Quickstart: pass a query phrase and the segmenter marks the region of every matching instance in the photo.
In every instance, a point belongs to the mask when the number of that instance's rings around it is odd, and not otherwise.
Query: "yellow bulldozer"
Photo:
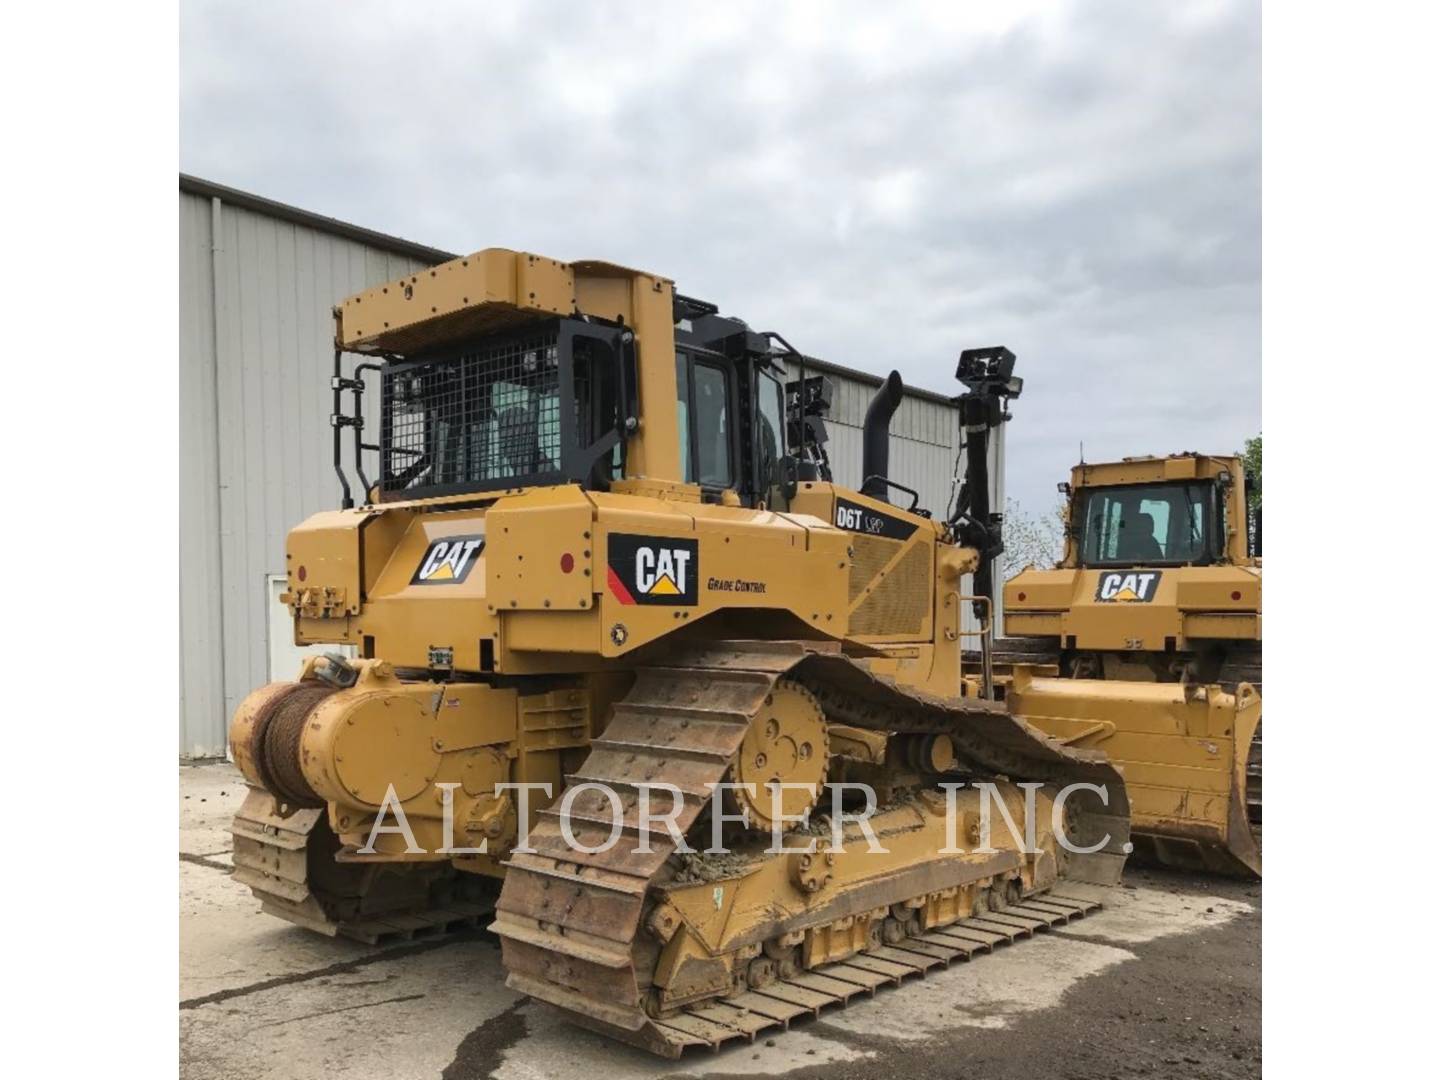
[[[888,477],[888,426],[904,387],[892,372],[867,414],[862,490],[835,485],[823,454],[823,395],[788,342],[677,293],[668,278],[615,265],[488,249],[353,295],[335,308],[332,446],[342,505],[299,524],[286,540],[287,591],[297,644],[338,647],[308,659],[297,679],[258,688],[235,710],[229,744],[251,790],[233,824],[235,873],[270,913],[320,932],[376,941],[494,920],[509,984],[590,1027],[663,1055],[743,1038],[1086,914],[1119,877],[1130,846],[1126,783],[1102,752],[1049,738],[961,663],[966,575],[988,576],[1001,525],[986,503],[985,453],[971,458],[972,494],[941,522]],[[1022,387],[1007,349],[962,352],[960,409],[972,442],[983,445]],[[1084,714],[1098,685],[1121,708],[1145,708],[1116,682],[1035,680],[1022,700],[1049,718]],[[1177,700],[1164,707],[1208,713],[1218,706]]]
[[[1121,682],[1115,696],[1133,703],[1138,692],[1166,700],[1204,700],[1213,707],[1209,714],[1097,702],[1090,714],[1032,720],[1069,744],[1102,748],[1123,769],[1130,792],[1137,851],[1163,863],[1185,868],[1259,875],[1261,868],[1261,596],[1260,513],[1247,498],[1254,485],[1239,457],[1183,453],[1077,465],[1060,489],[1065,498],[1065,553],[1055,568],[1028,567],[1004,585],[1005,638],[996,641],[992,659],[999,669],[1019,674],[1011,687],[1023,712],[1032,674]],[[1144,681],[1156,684],[1150,692],[1136,689]]]

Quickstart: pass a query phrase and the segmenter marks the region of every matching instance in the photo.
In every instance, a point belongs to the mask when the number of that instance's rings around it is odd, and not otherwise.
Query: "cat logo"
[[[450,585],[462,583],[477,560],[477,555],[484,550],[484,535],[471,535],[449,537],[432,542],[421,561],[411,580],[412,585]]]
[[[1103,573],[1099,579],[1095,599],[1100,602],[1131,603],[1146,603],[1154,599],[1162,574],[1157,571],[1125,571]]]
[[[624,534],[611,534],[608,544],[607,584],[612,595],[622,604],[693,605],[697,603],[699,573],[698,542],[694,540]]]

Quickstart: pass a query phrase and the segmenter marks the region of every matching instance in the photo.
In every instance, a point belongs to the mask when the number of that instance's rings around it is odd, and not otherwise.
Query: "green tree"
[[[1245,440],[1245,448],[1242,455],[1249,484],[1247,488],[1248,503],[1252,511],[1260,504],[1262,449],[1262,436],[1258,433],[1256,436]]]
[[[1242,455],[1246,477],[1247,511],[1247,527],[1250,549],[1253,554],[1257,546],[1257,533],[1260,527],[1260,513],[1262,492],[1261,477],[1262,453],[1262,436],[1258,433],[1256,436],[1245,440],[1245,448]]]

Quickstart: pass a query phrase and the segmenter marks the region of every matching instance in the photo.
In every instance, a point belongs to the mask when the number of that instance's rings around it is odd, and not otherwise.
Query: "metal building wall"
[[[338,298],[423,267],[427,263],[224,201],[180,191],[181,598],[181,696],[180,753],[186,757],[224,754],[227,717],[242,697],[267,679],[267,578],[284,571],[284,539],[289,528],[313,512],[339,505],[330,455],[331,306]]]
[[[194,757],[224,754],[227,718],[244,695],[268,679],[267,578],[284,572],[284,539],[289,528],[316,511],[338,506],[339,494],[330,458],[331,305],[342,297],[442,260],[447,255],[216,186],[182,177],[180,196],[180,538],[180,755]],[[958,433],[954,408],[932,396],[907,394],[892,423],[891,472],[921,492],[921,505],[942,517],[949,501]],[[837,483],[859,487],[863,417],[876,384],[825,364],[835,388],[830,450]]]
[[[959,433],[955,408],[946,403],[908,392],[891,421],[890,477],[920,492],[920,506],[928,509],[938,518],[944,518],[949,501]],[[829,367],[823,369],[836,387],[827,426],[830,435],[829,452],[835,482],[856,489],[861,483],[862,433],[865,413],[879,383],[873,385]],[[900,492],[894,492],[896,500],[905,498]]]

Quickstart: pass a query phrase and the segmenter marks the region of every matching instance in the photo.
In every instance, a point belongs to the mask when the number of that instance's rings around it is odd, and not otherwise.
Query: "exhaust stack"
[[[902,399],[904,387],[899,371],[892,371],[873,397],[867,409],[863,431],[862,478],[861,493],[875,498],[886,499],[889,487],[884,482],[888,475],[889,445],[889,430],[890,422]]]

